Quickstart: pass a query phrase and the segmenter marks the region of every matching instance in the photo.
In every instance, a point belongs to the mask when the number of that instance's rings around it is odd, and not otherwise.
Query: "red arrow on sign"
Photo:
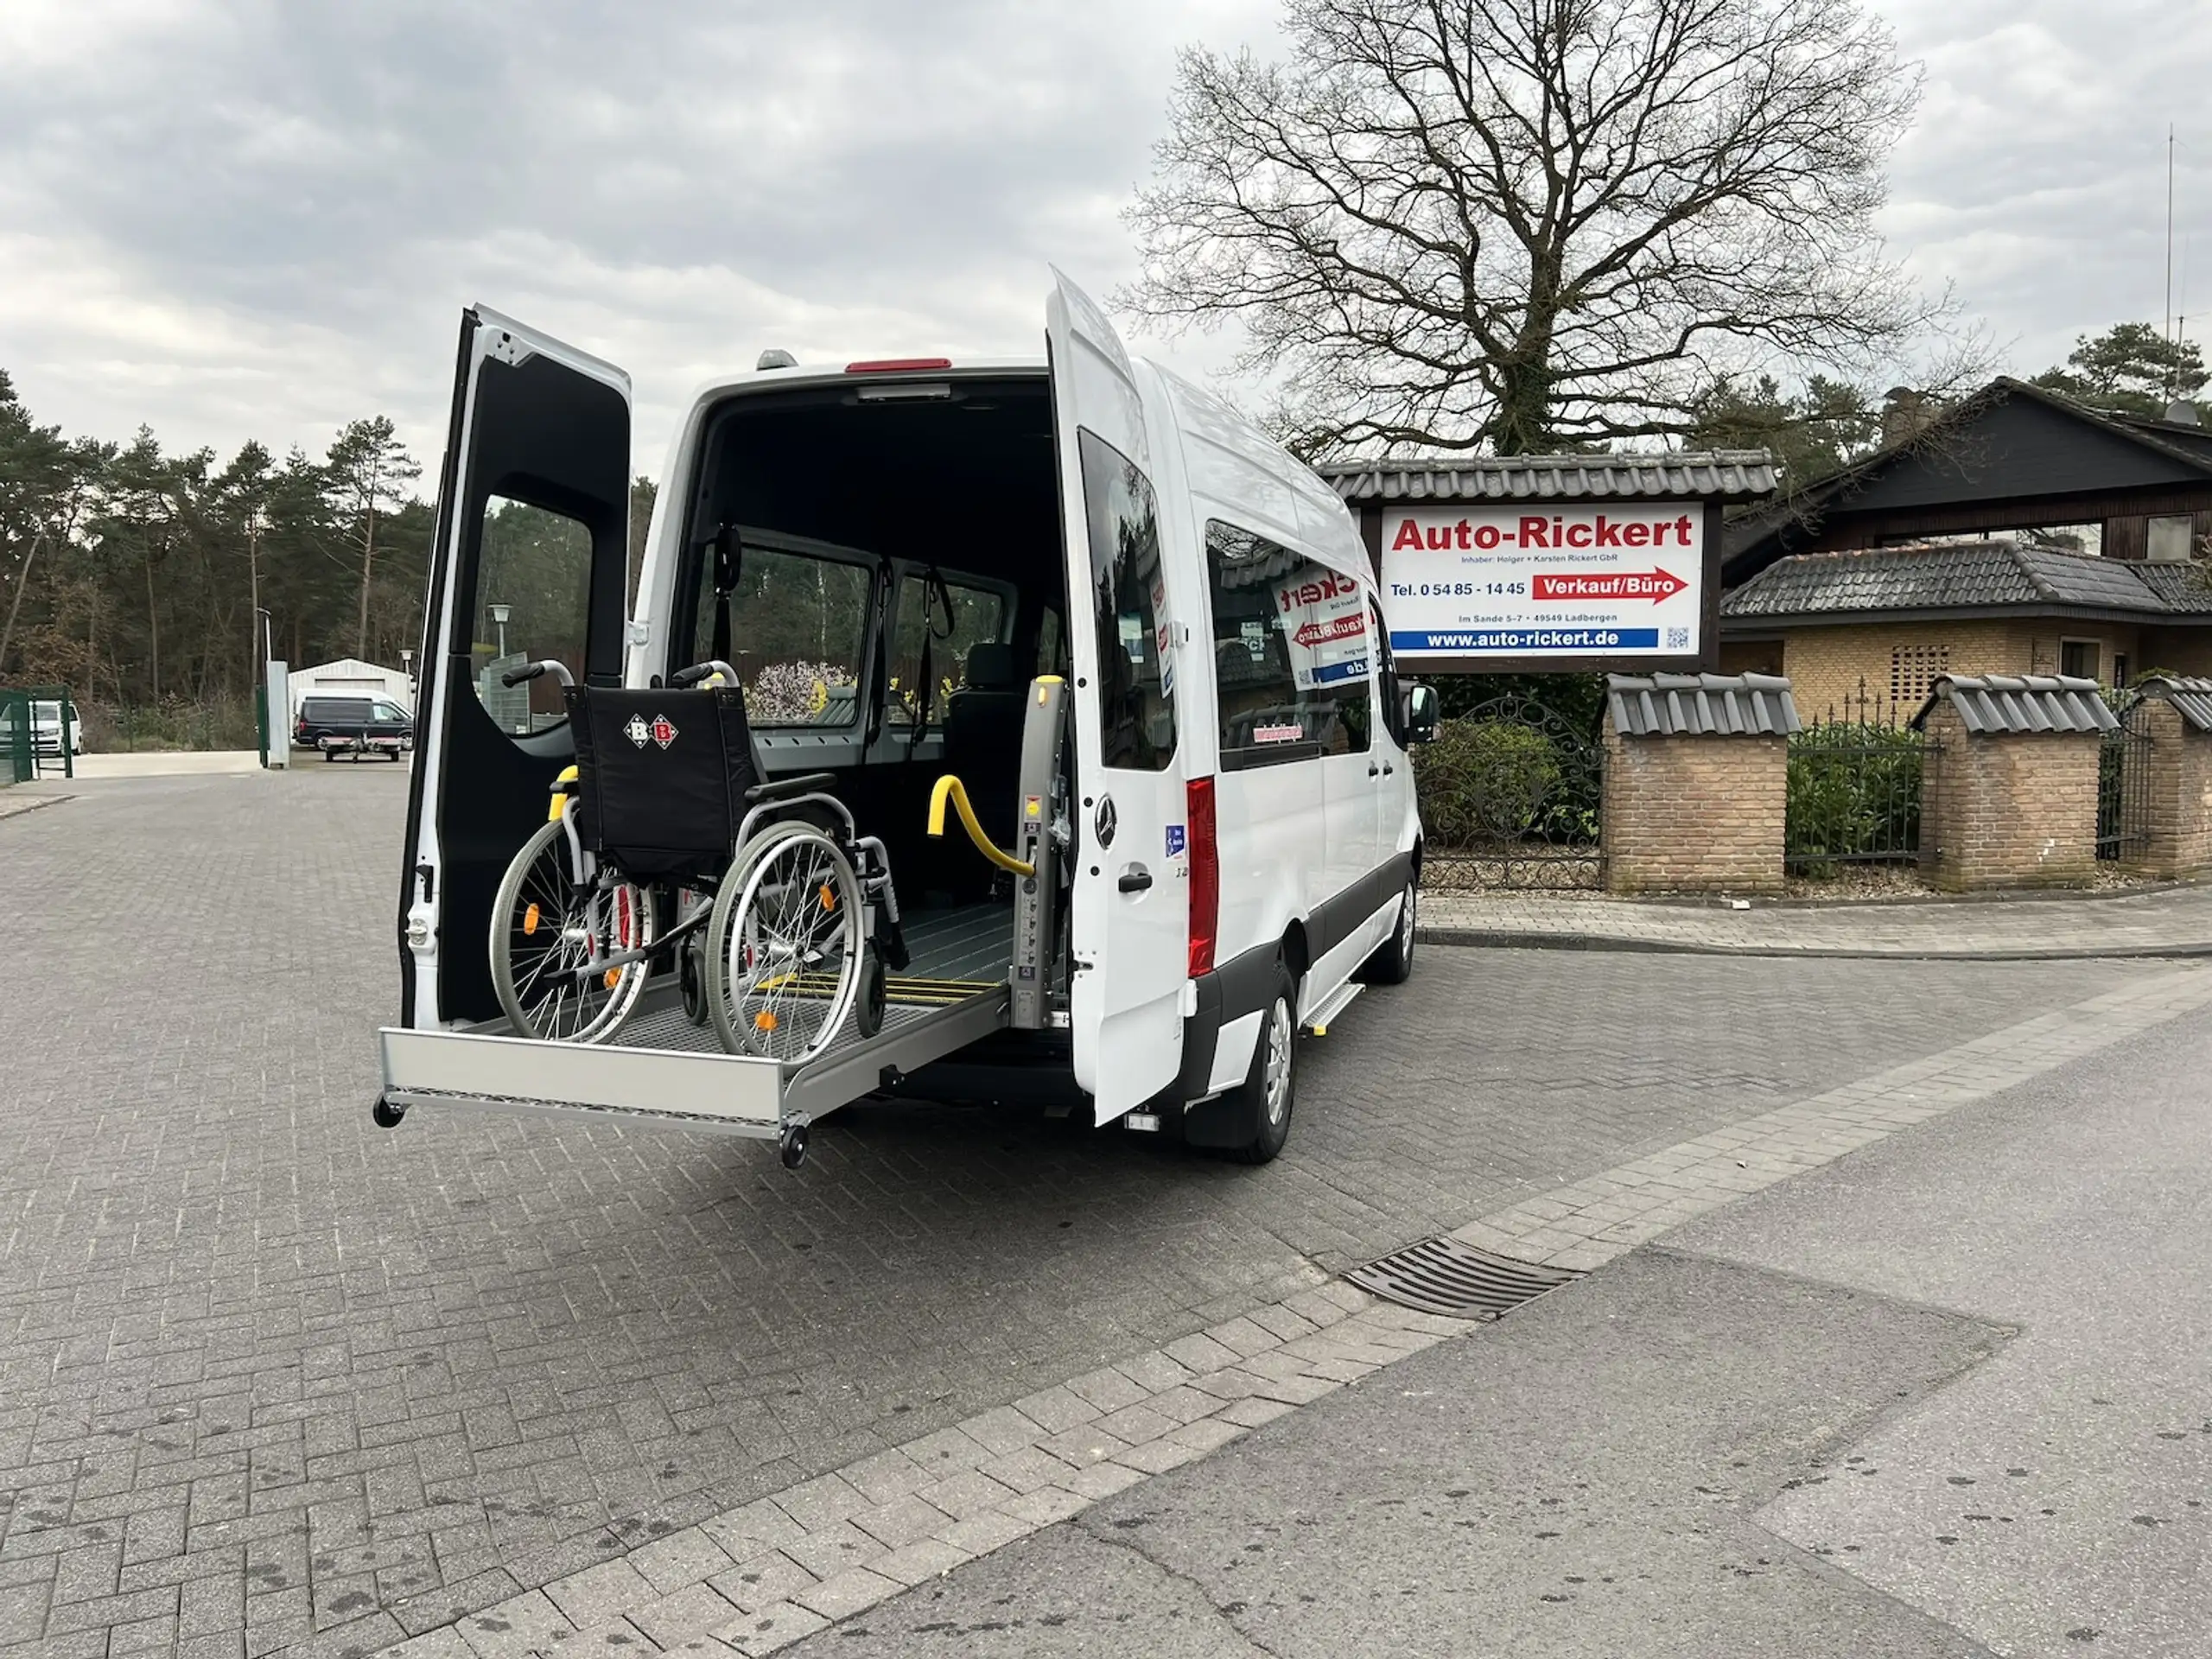
[[[1648,599],[1657,603],[1687,589],[1688,582],[1661,569],[1649,571],[1580,574],[1540,574],[1534,577],[1533,597],[1537,600],[1576,601]]]

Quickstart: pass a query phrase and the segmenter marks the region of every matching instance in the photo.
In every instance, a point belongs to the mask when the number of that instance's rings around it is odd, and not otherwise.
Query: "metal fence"
[[[1789,739],[1785,832],[1785,870],[1791,876],[1816,879],[1834,878],[1845,865],[1903,863],[1918,858],[1927,740],[1909,723],[1918,705],[1860,696],[1800,729]]]
[[[1436,741],[1417,748],[1414,758],[1425,834],[1424,884],[1442,888],[1552,890],[1599,887],[1604,884],[1601,830],[1603,747],[1598,729],[1531,697],[1514,693],[1492,698],[1445,722]]]
[[[2140,858],[2148,849],[2150,741],[2135,715],[2143,700],[2138,691],[2106,691],[2105,700],[2121,722],[2117,728],[2103,734],[2100,742],[2095,855],[2100,861],[2126,861]]]

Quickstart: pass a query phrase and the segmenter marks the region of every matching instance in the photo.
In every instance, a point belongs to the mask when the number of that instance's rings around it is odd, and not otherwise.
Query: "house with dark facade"
[[[2201,561],[2212,542],[2212,435],[2186,404],[2156,420],[2095,411],[2024,382],[2003,378],[1840,474],[1753,510],[1728,526],[1720,618],[1722,671],[1787,673],[1809,719],[1857,700],[1916,704],[1938,675],[2078,674],[2119,685],[2153,668],[2197,676],[2212,671],[2212,587]]]

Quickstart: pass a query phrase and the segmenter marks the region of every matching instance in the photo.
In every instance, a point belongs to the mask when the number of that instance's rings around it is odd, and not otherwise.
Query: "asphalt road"
[[[2198,1014],[1738,1203],[1478,1332],[1387,1369],[1249,1437],[791,1649],[806,1658],[881,1655],[1598,1656],[2202,1655],[2212,1649],[2212,1288],[2202,1267],[2212,1249],[2212,1018]]]

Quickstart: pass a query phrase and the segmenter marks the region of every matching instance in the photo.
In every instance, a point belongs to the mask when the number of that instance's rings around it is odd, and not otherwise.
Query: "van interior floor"
[[[912,959],[906,969],[891,976],[891,1001],[910,1000],[913,989],[932,985],[969,988],[1006,982],[1011,967],[1013,905],[1011,899],[980,901],[942,908],[916,908],[903,915],[901,926]]]
[[[1006,985],[1011,968],[1013,906],[1010,899],[909,910],[901,919],[911,957],[908,969],[889,978],[885,1030],[893,1030],[926,1020],[935,1010],[952,1007],[982,991]],[[696,1026],[684,1015],[672,975],[656,983],[635,1014],[611,1040],[615,1046],[706,1052],[723,1052],[711,1026]],[[849,1021],[832,1052],[857,1039],[857,1030]],[[505,1031],[503,1020],[492,1028]]]

